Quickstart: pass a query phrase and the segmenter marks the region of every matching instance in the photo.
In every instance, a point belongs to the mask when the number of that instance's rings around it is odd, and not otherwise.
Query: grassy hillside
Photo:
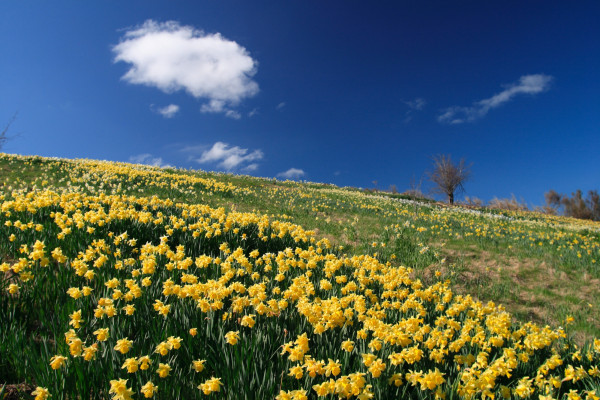
[[[0,339],[0,383],[38,385],[57,398],[166,398],[301,398],[307,397],[440,398],[495,396],[588,396],[599,389],[600,334],[600,224],[538,214],[451,208],[327,185],[84,160],[66,160],[0,155],[1,212],[0,219],[1,314]],[[41,388],[35,395],[45,398]]]

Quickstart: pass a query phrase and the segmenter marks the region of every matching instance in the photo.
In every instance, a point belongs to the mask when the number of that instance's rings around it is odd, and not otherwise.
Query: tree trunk
[[[448,194],[449,204],[453,205],[454,203],[454,193],[450,193]]]

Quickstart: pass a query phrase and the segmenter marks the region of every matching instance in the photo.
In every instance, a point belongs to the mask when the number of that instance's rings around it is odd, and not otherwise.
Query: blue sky
[[[515,195],[533,205],[543,203],[543,193],[551,188],[563,193],[600,188],[600,1],[324,1],[124,1],[5,1],[0,2],[0,125],[19,112],[8,134],[19,134],[2,149],[9,153],[128,161],[272,177],[300,179],[346,186],[387,188],[394,183],[400,191],[407,190],[413,177],[418,183],[430,167],[432,155],[445,154],[472,163],[472,178],[465,186],[467,195],[485,199]],[[423,179],[423,191],[432,186]]]

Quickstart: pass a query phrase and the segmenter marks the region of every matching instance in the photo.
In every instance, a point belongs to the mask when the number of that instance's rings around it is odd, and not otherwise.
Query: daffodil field
[[[38,399],[331,399],[522,399],[600,399],[600,289],[592,284],[600,279],[600,224],[538,214],[452,208],[385,195],[373,196],[353,189],[321,184],[302,183],[87,160],[64,160],[1,154],[0,159],[0,385],[25,382],[32,387],[21,398]],[[540,299],[569,298],[547,306],[547,324],[535,321],[526,313],[517,317],[496,301],[512,299],[515,307],[535,295]],[[497,257],[493,270],[475,270],[459,249]],[[542,280],[537,274],[548,274],[541,286],[519,286],[518,279]],[[509,267],[516,259],[531,267],[527,272]]]

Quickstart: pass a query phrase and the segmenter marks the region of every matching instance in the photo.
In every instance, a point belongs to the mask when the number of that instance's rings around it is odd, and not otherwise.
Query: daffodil
[[[159,363],[158,370],[157,368],[157,373],[158,373],[160,378],[166,378],[169,374],[172,368],[167,364],[163,363]]]
[[[158,386],[154,385],[151,381],[148,381],[147,383],[143,385],[140,389],[141,393],[143,394],[145,398],[152,398],[154,395],[158,390]]]
[[[51,395],[48,389],[41,387],[38,386],[31,394],[32,396],[36,396],[34,400],[45,400],[52,396]]]
[[[52,357],[50,361],[50,365],[52,369],[56,370],[63,366],[64,365],[67,358],[63,356],[57,355],[56,355]]]
[[[111,380],[110,383],[111,387],[109,393],[113,395],[112,400],[132,400],[131,396],[135,393],[131,389],[127,387],[127,380],[123,379],[116,380]]]
[[[205,364],[206,360],[194,360],[193,363],[193,367],[196,373],[197,372],[202,372],[204,369],[204,362]]]
[[[231,331],[225,334],[225,338],[228,344],[233,345],[237,344],[238,341],[240,337],[239,336],[239,331]]]
[[[115,350],[121,352],[119,353],[125,354],[130,351],[132,344],[133,346],[133,342],[127,338],[123,338],[118,340],[116,345],[114,347]]]

